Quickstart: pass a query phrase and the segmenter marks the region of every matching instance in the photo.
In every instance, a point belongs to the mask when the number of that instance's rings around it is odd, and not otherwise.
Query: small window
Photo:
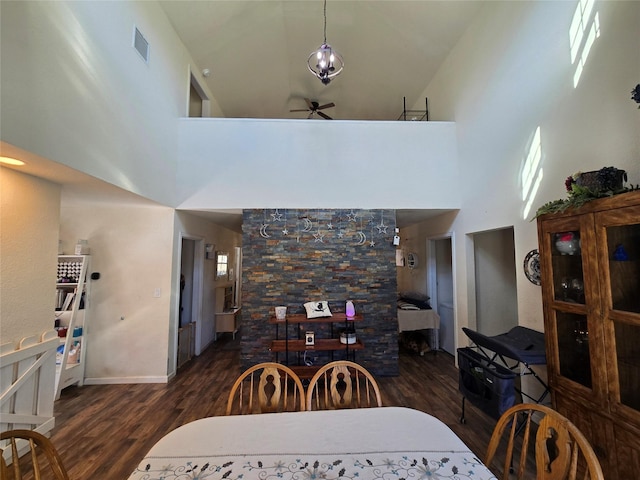
[[[227,277],[228,273],[229,254],[226,252],[217,252],[216,257],[217,258],[216,263],[216,278]]]

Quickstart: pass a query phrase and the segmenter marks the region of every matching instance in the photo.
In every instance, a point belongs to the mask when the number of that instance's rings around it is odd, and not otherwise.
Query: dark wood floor
[[[175,379],[166,384],[105,385],[66,388],[55,405],[56,425],[51,438],[62,456],[72,479],[126,479],[146,453],[161,437],[177,427],[194,420],[209,416],[223,415],[229,390],[240,371],[238,341],[225,336],[183,367]],[[400,376],[377,378],[385,406],[406,406],[432,414],[444,422],[482,459],[485,453],[495,421],[467,402],[464,425],[460,422],[462,397],[458,390],[458,373],[452,356],[444,352],[428,353],[423,356],[403,352],[400,356]]]

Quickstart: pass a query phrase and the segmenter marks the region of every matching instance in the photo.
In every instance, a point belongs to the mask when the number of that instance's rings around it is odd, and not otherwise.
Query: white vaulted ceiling
[[[408,109],[425,110],[425,99],[421,96],[429,82],[485,2],[481,1],[425,0],[358,1],[346,0],[328,0],[327,5],[327,42],[344,57],[345,67],[343,72],[326,87],[307,70],[307,58],[323,41],[323,0],[282,1],[270,0],[169,0],[160,2],[170,21],[199,67],[211,72],[206,82],[226,117],[243,118],[307,118],[306,112],[292,113],[288,110],[306,108],[305,97],[323,104],[333,102],[337,106],[322,111],[337,120],[396,120],[403,112],[403,97]]]

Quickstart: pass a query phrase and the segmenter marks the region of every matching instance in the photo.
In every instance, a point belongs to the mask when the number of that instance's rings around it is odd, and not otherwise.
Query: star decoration
[[[372,240],[370,242],[370,246],[373,247],[375,246],[376,242]]]
[[[344,236],[344,232],[343,230],[339,230],[338,234],[337,235],[338,238],[343,238]]]
[[[287,236],[289,232],[286,228],[282,230],[282,234],[286,236],[286,234]]]
[[[351,222],[356,222],[356,218],[357,214],[352,210],[351,213],[347,214],[348,221]]]
[[[326,226],[328,230],[332,230],[333,229],[333,225],[330,221]]]
[[[317,232],[313,234],[314,238],[315,238],[315,242],[325,243],[323,241],[324,234],[320,233],[320,231],[317,231]]]
[[[277,221],[282,221],[282,214],[280,213],[279,212],[277,208],[274,213],[271,214],[272,217],[274,222]]]
[[[382,221],[381,224],[377,226],[379,235],[380,234],[387,234],[387,228],[388,228]]]

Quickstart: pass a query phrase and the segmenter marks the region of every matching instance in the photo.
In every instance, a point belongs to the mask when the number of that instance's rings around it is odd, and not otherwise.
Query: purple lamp
[[[348,319],[351,319],[355,317],[356,311],[355,313],[355,308],[353,302],[349,299],[346,303],[346,315]]]

